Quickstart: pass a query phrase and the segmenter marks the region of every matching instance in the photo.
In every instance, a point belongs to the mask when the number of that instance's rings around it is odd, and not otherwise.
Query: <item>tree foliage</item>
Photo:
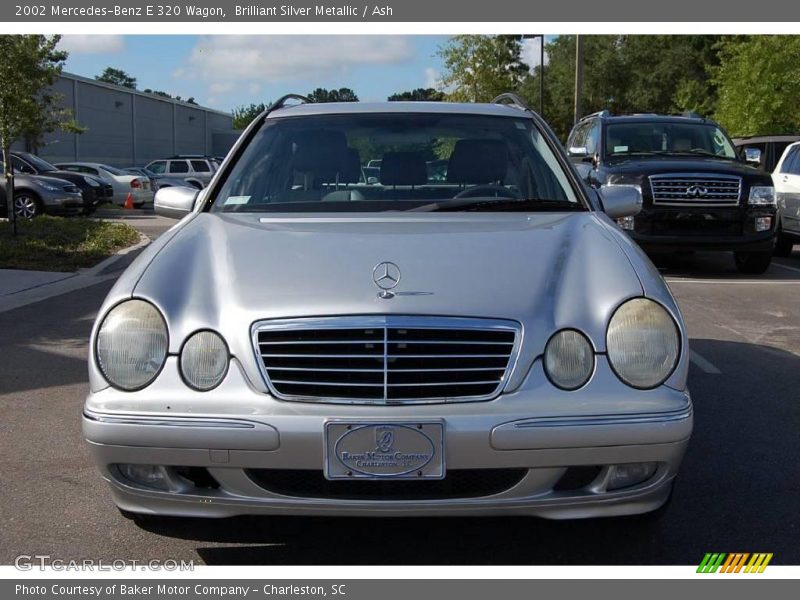
[[[443,60],[444,70],[441,81],[448,100],[466,102],[488,102],[501,93],[517,90],[528,75],[529,68],[521,59],[521,40],[519,36],[505,35],[459,35],[454,37],[438,49],[437,55]]]
[[[136,89],[137,83],[137,79],[124,71],[123,70],[111,67],[106,67],[102,74],[95,77],[95,80],[132,89]]]
[[[256,104],[252,103],[248,106],[240,106],[232,110],[233,118],[233,129],[245,129],[254,119],[269,107],[264,102]]]
[[[445,100],[445,94],[442,92],[433,88],[418,88],[413,90],[396,93],[388,97],[388,101],[431,101],[440,102]]]
[[[720,63],[714,71],[714,80],[720,94],[715,118],[733,135],[742,135],[794,133],[800,130],[800,36],[755,36],[728,38],[718,44]]]
[[[159,90],[154,90],[147,87],[143,92],[166,98],[176,100],[180,102],[184,102],[188,104],[198,105],[194,97],[190,97],[184,100],[181,96],[174,96],[166,92]]]
[[[349,88],[341,87],[343,88],[329,90],[324,88],[318,88],[311,92],[307,96],[312,102],[319,103],[342,102],[358,102],[359,98],[353,90]]]
[[[72,112],[60,106],[61,97],[50,90],[62,68],[68,53],[55,49],[61,36],[27,35],[0,35],[0,55],[3,59],[0,63],[0,147],[6,157],[13,143],[26,138],[33,146],[40,142],[44,134],[60,128],[75,132],[83,131],[75,122]],[[7,198],[13,198],[10,183],[7,187]],[[12,204],[10,200],[8,204],[10,215]]]

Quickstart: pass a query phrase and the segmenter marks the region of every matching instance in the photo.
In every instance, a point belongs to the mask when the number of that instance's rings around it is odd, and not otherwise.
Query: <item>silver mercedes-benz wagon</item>
[[[634,186],[584,187],[549,127],[512,94],[488,104],[412,103],[314,104],[299,96],[283,97],[249,126],[207,189],[167,188],[156,194],[156,212],[182,219],[140,255],[113,287],[100,311],[91,339],[90,389],[83,415],[83,433],[122,514],[223,517],[244,514],[347,515],[533,515],[557,519],[638,514],[658,510],[668,499],[692,429],[692,405],[687,387],[688,339],[678,307],[658,271],[613,221],[639,211],[642,193]]]

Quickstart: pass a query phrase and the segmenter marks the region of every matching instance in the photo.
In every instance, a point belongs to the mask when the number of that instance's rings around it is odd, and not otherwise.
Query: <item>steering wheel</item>
[[[507,198],[518,199],[519,195],[505,186],[494,184],[480,184],[465,189],[453,196],[454,199],[471,198],[486,196],[503,197]]]

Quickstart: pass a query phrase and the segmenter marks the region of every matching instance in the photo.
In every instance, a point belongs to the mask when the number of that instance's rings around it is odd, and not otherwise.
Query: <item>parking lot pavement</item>
[[[798,452],[800,368],[800,250],[792,258],[778,260],[763,277],[741,277],[733,271],[732,257],[712,254],[660,265],[684,313],[691,339],[690,384],[695,403],[695,431],[667,515],[654,526],[635,518],[561,522],[521,518],[442,519],[242,518],[220,521],[184,520],[141,529],[118,514],[103,483],[93,467],[81,437],[79,420],[86,384],[87,339],[97,309],[112,281],[0,314],[0,435],[4,450],[0,458],[3,487],[0,504],[4,522],[0,532],[0,563],[9,564],[18,554],[47,554],[59,559],[181,559],[212,564],[697,564],[706,551],[774,552],[773,564],[800,564],[800,517],[797,510],[799,472]],[[156,228],[160,225],[143,219],[142,227]]]

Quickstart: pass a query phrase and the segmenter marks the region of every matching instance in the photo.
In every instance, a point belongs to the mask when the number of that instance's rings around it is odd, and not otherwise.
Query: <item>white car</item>
[[[776,245],[775,254],[781,256],[791,256],[794,244],[800,243],[800,141],[787,146],[772,175],[777,199],[779,218],[778,240]]]
[[[91,175],[104,181],[113,187],[112,203],[124,205],[130,193],[135,207],[140,207],[146,203],[153,201],[154,194],[149,179],[143,176],[137,176],[106,164],[89,162],[73,162],[69,163],[58,163],[58,168],[69,171],[79,172]]]

